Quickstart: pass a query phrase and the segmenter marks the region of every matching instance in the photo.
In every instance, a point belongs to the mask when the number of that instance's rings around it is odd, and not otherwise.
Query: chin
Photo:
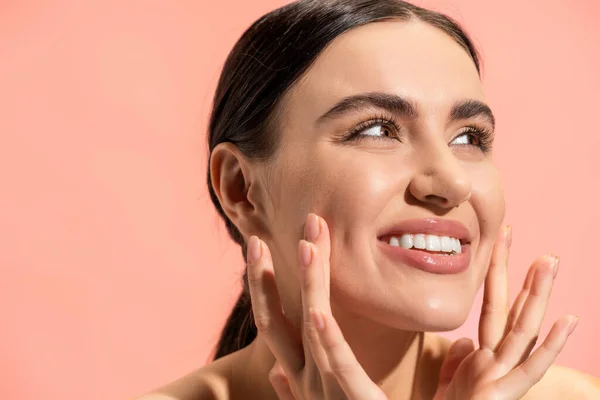
[[[457,303],[451,304],[443,304],[432,301],[429,308],[419,310],[415,315],[414,322],[419,331],[434,332],[438,332],[451,331],[456,329],[463,325],[467,319],[471,308],[471,304],[461,304]]]
[[[461,326],[466,322],[472,307],[472,303],[464,299],[451,301],[446,298],[443,299],[434,297],[426,300],[421,300],[421,305],[416,307],[414,303],[409,305],[405,303],[396,307],[386,309],[384,312],[372,310],[365,314],[381,324],[398,329],[410,331],[439,332],[453,331]]]
[[[460,327],[466,322],[472,307],[472,302],[465,301],[465,299],[450,301],[445,298],[443,299],[434,297],[424,301],[421,299],[421,306],[415,306],[415,303],[409,304],[405,302],[397,304],[397,307],[387,308],[374,307],[364,308],[364,303],[357,302],[356,307],[343,307],[347,310],[360,310],[359,314],[364,318],[366,317],[382,325],[397,329],[409,331],[438,332],[452,331]]]
[[[452,331],[459,328],[464,324],[466,320],[468,315],[453,315],[445,314],[437,316],[437,313],[435,317],[418,320],[420,328],[417,330],[427,332],[443,332]]]

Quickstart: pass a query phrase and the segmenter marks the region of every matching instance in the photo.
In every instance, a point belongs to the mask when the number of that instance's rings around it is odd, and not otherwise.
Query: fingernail
[[[506,235],[507,244],[508,248],[510,248],[512,243],[512,229],[511,225],[507,225],[506,228]]]
[[[305,236],[307,240],[312,241],[316,240],[320,233],[320,228],[319,217],[315,214],[311,213],[307,218],[305,229]]]
[[[578,316],[572,316],[571,322],[570,322],[568,330],[569,335],[574,331],[578,324],[579,318]]]
[[[313,323],[315,326],[319,331],[323,331],[325,327],[325,320],[323,314],[319,310],[312,308],[310,308],[311,318],[312,316]]]
[[[553,278],[557,278],[556,277],[558,273],[560,258],[557,256],[551,255],[553,262],[551,266],[553,274]]]
[[[261,258],[262,254],[262,246],[260,240],[257,236],[251,236],[248,242],[247,249],[247,263],[255,263]]]
[[[302,240],[300,244],[300,252],[301,260],[304,266],[306,267],[310,265],[312,257],[312,251],[309,243],[303,240]]]

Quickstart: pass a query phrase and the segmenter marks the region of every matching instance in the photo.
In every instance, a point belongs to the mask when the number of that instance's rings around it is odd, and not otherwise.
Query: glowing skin
[[[307,212],[314,212],[327,220],[331,230],[331,289],[334,312],[345,333],[352,319],[371,320],[384,326],[415,331],[437,331],[454,329],[462,324],[471,308],[474,297],[484,278],[494,240],[504,216],[504,201],[500,179],[489,154],[485,154],[475,145],[462,146],[451,142],[471,123],[476,122],[492,129],[491,123],[485,118],[448,122],[451,108],[458,102],[468,100],[486,101],[478,74],[469,55],[445,33],[422,23],[387,22],[367,25],[339,37],[319,58],[302,81],[294,87],[286,98],[280,122],[281,147],[269,168],[270,197],[266,214],[270,231],[266,241],[272,251],[286,311],[292,318],[299,316],[296,271],[288,266],[296,265],[296,250]],[[394,264],[377,249],[377,231],[394,221],[438,216],[463,222],[472,234],[472,256],[470,268],[464,273],[456,275],[429,274],[409,266]],[[402,143],[392,139],[365,138],[359,142],[340,144],[340,136],[358,124],[390,113],[373,107],[354,112],[317,124],[320,116],[345,97],[374,92],[398,95],[414,103],[419,115],[415,118],[394,117],[401,129]]]
[[[221,143],[213,150],[210,166],[213,186],[225,213],[247,239],[256,234],[266,243],[273,260],[275,280],[282,307],[291,329],[273,333],[272,338],[292,336],[298,344],[302,340],[303,316],[298,245],[303,236],[308,213],[315,213],[326,221],[330,234],[330,274],[325,274],[325,287],[330,287],[331,311],[360,366],[390,399],[432,399],[449,342],[429,332],[451,330],[464,323],[475,295],[485,279],[493,249],[504,215],[504,199],[500,178],[485,147],[489,147],[494,126],[477,72],[469,55],[445,33],[422,22],[376,22],[353,30],[333,40],[300,81],[286,93],[276,118],[279,144],[274,157],[264,162],[248,160],[233,143]],[[269,378],[275,359],[262,333],[249,345],[164,388],[170,399],[206,398],[219,399],[241,398],[278,399]],[[468,269],[454,274],[430,273],[401,262],[381,251],[380,234],[403,221],[433,217],[458,221],[468,228],[470,261]],[[537,260],[537,278],[530,272],[529,285],[540,291],[535,301],[524,303],[528,336],[542,316],[554,273],[549,259]],[[404,98],[394,112],[365,104],[342,114],[337,106],[342,99],[359,95],[377,99]],[[466,373],[453,382],[453,392],[463,394],[472,377]],[[533,398],[548,398],[558,392],[549,385],[538,385]],[[252,276],[253,297],[267,286],[268,278]],[[492,270],[492,282],[506,282],[505,267],[499,266]],[[568,330],[566,318],[553,328],[554,339]],[[494,299],[506,300],[502,284],[492,286]],[[476,354],[488,358],[482,365],[494,360],[495,353],[487,348]],[[348,131],[365,136],[361,141],[346,141]],[[507,236],[500,235],[499,250],[507,252]],[[304,355],[310,355],[312,350],[303,339]],[[310,356],[304,365],[314,369]],[[555,371],[550,382],[560,382]],[[494,336],[483,329],[482,337]],[[466,101],[469,107],[455,108]],[[319,249],[329,248],[321,242]]]
[[[407,347],[413,348],[414,332],[451,330],[461,325],[470,311],[474,297],[485,276],[494,240],[504,217],[504,203],[501,182],[489,154],[485,154],[475,145],[460,146],[465,137],[457,138],[471,122],[492,130],[491,120],[482,117],[449,122],[451,108],[458,102],[470,100],[486,102],[479,76],[469,55],[445,33],[424,23],[385,22],[366,25],[338,37],[320,56],[304,77],[285,97],[278,121],[280,144],[275,157],[266,164],[250,164],[246,166],[259,188],[250,189],[248,197],[255,200],[253,218],[262,223],[238,222],[245,235],[257,234],[267,243],[273,256],[279,291],[286,315],[299,330],[302,315],[297,266],[297,248],[307,213],[313,212],[325,218],[331,230],[331,301],[334,314],[358,359],[372,378],[400,382],[414,373],[416,347],[411,357],[406,357]],[[377,249],[377,231],[394,221],[439,216],[460,221],[467,226],[472,236],[472,258],[469,270],[457,275],[435,275],[392,262]],[[370,107],[318,122],[319,118],[345,97],[366,93],[381,93],[401,96],[414,104],[419,116],[413,118],[391,115],[400,127],[402,140],[366,138],[360,142],[341,143],[342,135],[360,123],[390,114],[384,110]]]

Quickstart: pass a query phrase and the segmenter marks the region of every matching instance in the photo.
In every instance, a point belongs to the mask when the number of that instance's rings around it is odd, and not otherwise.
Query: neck
[[[415,391],[420,359],[423,353],[424,333],[418,332],[404,331],[384,326],[366,318],[350,314],[344,314],[336,319],[344,335],[359,363],[373,382],[382,388],[389,399],[400,400],[413,400],[418,397],[412,396]]]
[[[431,338],[422,332],[403,331],[384,326],[363,317],[345,315],[337,320],[346,340],[352,349],[359,363],[373,381],[381,387],[390,400],[412,400],[431,399],[435,390],[440,365],[439,350],[433,347]],[[275,359],[261,334],[248,347],[242,350],[245,361],[239,364],[240,368],[236,376],[240,383],[239,387],[246,393],[256,393],[256,398],[267,399],[278,399],[268,379],[268,374],[274,363]]]

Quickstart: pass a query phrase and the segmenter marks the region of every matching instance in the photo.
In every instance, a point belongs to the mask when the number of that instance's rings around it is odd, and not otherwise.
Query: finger
[[[553,277],[552,266],[558,262],[558,258],[544,257],[545,264],[540,265],[536,270],[529,294],[524,304],[521,312],[513,328],[504,339],[497,353],[497,360],[509,370],[514,368],[523,357],[527,356],[534,346],[537,339],[542,321],[545,314],[553,283]]]
[[[504,334],[509,307],[507,268],[510,242],[511,240],[511,229],[508,225],[499,233],[495,243],[484,287],[484,296],[479,327],[479,341],[480,347],[490,349],[492,352],[496,350]]]
[[[307,218],[304,234],[305,234],[305,239],[316,245],[319,251],[321,257],[323,268],[323,273],[325,280],[325,287],[327,291],[327,297],[330,298],[330,265],[331,243],[329,228],[325,220],[313,213],[310,213]]]
[[[522,310],[522,308],[529,293],[535,272],[536,269],[539,263],[534,263],[529,269],[521,291],[517,297],[509,314],[506,328],[505,333],[508,333],[514,326]],[[553,278],[555,279],[557,275],[559,267],[559,264],[556,264],[553,270]]]
[[[371,380],[357,360],[350,347],[343,336],[338,324],[330,313],[325,313],[317,309],[311,308],[310,313],[319,336],[320,343],[325,351],[332,372],[349,400],[387,400],[385,393]]]
[[[248,282],[250,291],[253,315],[258,332],[264,336],[266,342],[273,354],[285,370],[289,377],[301,369],[304,362],[304,358],[299,345],[293,338],[291,326],[282,313],[280,298],[275,282],[272,261],[269,249],[257,236],[251,236],[248,242],[247,254],[248,270]]]
[[[529,356],[535,345],[537,341],[537,334],[534,339],[530,341],[529,345],[528,346],[523,353],[516,365],[521,365]],[[553,273],[553,279],[556,277],[558,269],[558,260],[556,264],[551,269]],[[514,326],[518,320],[518,317],[512,325],[514,328]],[[522,307],[519,313],[519,316],[522,311]],[[539,326],[538,328],[538,333],[539,331]]]
[[[330,240],[328,227],[325,221],[314,213],[308,213],[304,227],[304,238],[312,244],[300,242],[299,251],[299,260],[301,267],[301,280],[303,315],[303,327],[302,331],[305,360],[304,373],[309,385],[315,387],[322,387],[325,381],[330,378],[328,361],[323,349],[319,344],[318,335],[314,329],[308,311],[311,306],[330,311],[329,270]]]
[[[525,362],[503,377],[496,381],[495,386],[500,397],[505,398],[522,398],[529,389],[539,382],[563,348],[569,336],[574,330],[578,321],[577,317],[570,316],[566,318],[562,318],[555,323],[544,341],[531,355]]]
[[[280,400],[296,400],[293,394],[284,370],[280,363],[276,362],[271,370],[269,374],[269,380]]]
[[[536,269],[536,264],[534,263],[529,269],[523,285],[521,290],[518,295],[509,313],[505,330],[505,335],[513,328],[516,321],[521,312],[522,308],[529,293],[533,279]]]
[[[448,351],[448,352],[440,370],[438,385],[434,399],[445,399],[444,395],[459,366],[465,358],[475,350],[474,345],[472,340],[468,338],[461,338],[453,343]]]
[[[317,308],[326,310],[331,313],[329,300],[325,288],[325,284],[321,258],[317,247],[313,244],[302,239],[299,244],[299,262],[301,266],[301,291],[303,315],[303,343],[305,355],[305,361],[304,372],[309,385],[312,387],[322,387],[324,382],[329,376],[330,367],[326,354],[320,343],[319,338],[310,313],[310,308]]]

